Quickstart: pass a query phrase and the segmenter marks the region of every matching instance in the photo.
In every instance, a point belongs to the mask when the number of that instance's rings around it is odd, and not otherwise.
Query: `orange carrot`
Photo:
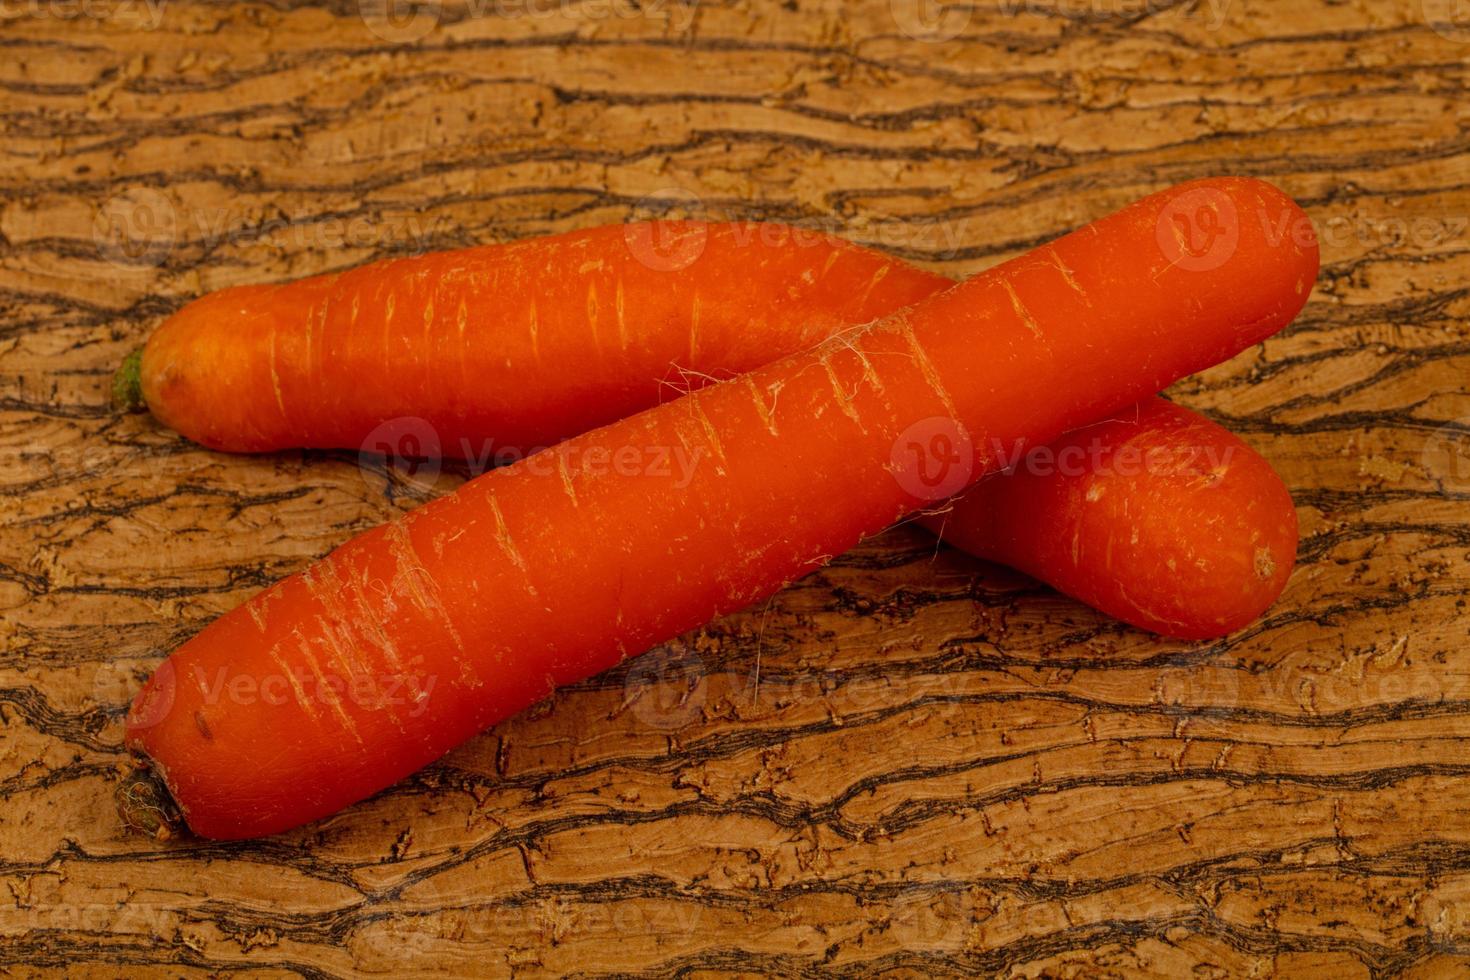
[[[130,369],[155,412],[195,439],[218,448],[251,451],[299,445],[373,449],[500,460],[631,414],[715,379],[729,377],[945,290],[953,282],[830,236],[781,225],[661,222],[610,227],[524,242],[390,261],[286,285],[230,288],[192,303],[163,324]],[[1219,635],[1252,620],[1281,591],[1296,540],[1276,531],[1295,522],[1289,495],[1266,463],[1224,431],[1176,408],[1195,423],[1187,430],[1203,442],[1195,451],[1236,455],[1235,481],[1254,473],[1257,505],[1241,509],[1235,493],[1181,494],[1176,510],[1194,515],[1176,537],[1153,534],[1134,560],[1199,569],[1195,602],[1181,609],[1169,577],[1121,578],[1121,554],[1140,514],[1151,513],[1157,492],[1151,472],[1111,483],[1110,507],[1090,511],[1093,533],[1113,535],[1119,548],[1086,551],[1072,567],[1018,560],[1014,563],[1069,594],[1137,626],[1172,635]],[[1056,477],[1039,479],[1036,490],[1004,492],[991,485],[966,499],[984,499],[986,508],[959,506],[945,518],[950,543],[990,558],[1001,553],[977,528],[1039,528],[1070,520],[1065,494],[1048,491]],[[1154,414],[1146,411],[1127,436],[1131,450],[1176,449],[1177,425],[1152,433]],[[1268,539],[1276,575],[1239,577],[1246,541]],[[1231,540],[1188,531],[1239,521],[1244,514],[1260,519]],[[407,425],[376,428],[393,414],[411,417]],[[1168,622],[1143,610],[1172,608]],[[1117,524],[1096,525],[1103,515],[1116,515]]]
[[[300,447],[358,449],[383,420],[412,415],[427,422],[445,455],[476,458],[488,438],[507,450],[543,447],[676,396],[713,376],[727,378],[917,302],[953,283],[832,237],[779,225],[678,223],[605,227],[545,238],[388,261],[281,285],[226,288],[190,303],[160,326],[119,377],[118,394],[127,405],[148,407],[162,422],[209,448],[248,453]]]
[[[1285,485],[1264,459],[1224,428],[1161,398],[1152,398],[1030,453],[1010,473],[983,480],[953,499],[947,511],[922,519],[947,542],[973,554],[1011,565],[1121,620],[1169,636],[1200,640],[1223,635],[1251,623],[1281,594],[1294,564],[1298,538],[1296,513]]]
[[[893,316],[491,472],[381,528],[365,533],[217,620],[173,654],[139,694],[129,713],[126,742],[143,764],[121,792],[124,818],[163,830],[179,817],[201,835],[227,839],[269,834],[329,814],[394,782],[486,727],[549,693],[775,590],[954,487],[919,479],[904,450],[918,431],[962,485],[996,468],[999,456],[1114,412],[1183,376],[1228,357],[1286,325],[1302,307],[1318,267],[1315,244],[1272,231],[1306,218],[1288,198],[1261,181],[1220,178],[1164,191]],[[695,462],[680,478],[660,463],[676,452]],[[1184,214],[1216,237],[1193,242]]]

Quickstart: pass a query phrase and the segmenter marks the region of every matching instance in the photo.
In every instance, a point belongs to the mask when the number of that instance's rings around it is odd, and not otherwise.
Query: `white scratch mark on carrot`
[[[529,570],[524,558],[517,548],[509,532],[508,525],[496,499],[492,494],[488,499],[491,510],[496,522],[497,529],[496,533],[497,543],[513,564],[527,579],[527,587],[531,594],[536,594],[536,589],[529,583]]]
[[[858,426],[859,430],[865,434],[867,430],[863,425],[852,399],[852,395],[844,390],[842,383],[831,363],[829,354],[824,353],[819,360],[828,378],[838,405],[842,412]]]
[[[329,681],[321,664],[311,650],[309,641],[298,632],[293,630],[293,635],[297,638],[299,651],[309,667],[316,681],[316,690],[320,698],[327,701],[342,725],[359,745],[364,744],[355,723],[342,705],[342,695],[337,694]],[[328,632],[328,644],[335,646],[335,641]]]
[[[566,454],[552,449],[556,454],[558,472],[564,489],[574,508],[578,506],[578,500],[575,490],[572,475],[567,465]]]
[[[465,299],[461,297],[456,313],[456,326],[461,374],[462,381],[467,379],[468,362],[468,350],[466,336],[468,316],[467,304]]]
[[[579,268],[579,274],[584,275],[589,272],[594,271],[600,271],[604,266],[604,261],[601,259],[592,259],[584,262]]]
[[[316,305],[313,313],[310,317],[305,334],[305,355],[304,360],[307,385],[310,391],[315,377],[313,371],[314,364],[315,338],[316,334],[323,331],[330,299],[329,295]]]
[[[539,322],[537,306],[534,297],[529,304],[529,336],[533,357],[539,361],[540,356],[539,345]]]
[[[277,331],[273,325],[270,331],[268,364],[275,400],[283,418],[287,417],[278,370],[278,351],[276,343]]]
[[[849,351],[859,359],[864,369],[863,379],[880,395],[884,393],[884,386],[866,351],[856,342],[856,338],[861,334],[861,329],[853,329],[834,335],[831,339],[831,346],[839,346]]]
[[[342,640],[326,617],[317,615],[316,621],[326,644],[331,650],[334,663],[341,664],[350,680],[365,676],[364,672],[358,669],[361,665],[356,657],[349,650],[345,649]],[[305,640],[299,629],[293,627],[292,632],[299,640]],[[352,641],[349,637],[346,644],[351,645]]]
[[[689,343],[689,354],[691,362],[697,362],[697,350],[702,302],[699,291],[694,289],[691,304]]]
[[[352,660],[344,656],[336,636],[331,625],[325,618],[318,616],[316,621],[322,633],[338,659],[343,660],[349,664],[348,673],[349,689],[356,689],[351,686],[360,683],[359,679],[365,677],[374,686],[368,689],[373,690],[382,682],[382,678],[373,678],[369,675],[361,674],[351,666]],[[391,715],[401,733],[407,734],[407,730],[400,718],[390,712]],[[305,642],[299,630],[293,630],[293,635],[301,642]]]
[[[905,317],[899,325],[899,330],[915,359],[925,379],[953,419],[958,417],[958,413],[952,399],[933,364],[919,342],[909,321]]]
[[[405,588],[416,605],[425,612],[436,615],[453,641],[461,656],[467,655],[466,647],[439,595],[437,584],[414,547],[412,540],[406,528],[399,521],[387,525],[386,534],[391,551],[397,560]]]
[[[268,651],[268,656],[278,666],[295,693],[297,702],[305,714],[314,721],[318,720],[319,716],[316,705],[307,695],[301,684],[296,670],[291,667],[280,654],[278,644],[272,644]]]
[[[380,611],[363,591],[361,584],[354,575],[348,574],[345,590],[351,597],[355,609],[351,612],[344,608],[341,598],[344,592],[344,583],[332,561],[328,560],[303,572],[303,577],[330,617],[339,622],[356,624],[357,628],[367,634],[394,668],[401,671],[403,664],[396,647],[388,636],[380,618]],[[317,582],[315,575],[326,575],[323,581]]]
[[[893,263],[886,263],[878,268],[867,283],[861,296],[860,305],[865,305],[869,299],[872,292],[881,281],[886,277],[891,270]]]
[[[394,342],[392,321],[395,309],[395,298],[393,292],[390,288],[387,292],[384,308],[384,315],[382,327],[382,335],[379,348],[382,357],[386,359],[391,358],[395,347]],[[383,288],[379,285],[379,292]]]
[[[757,412],[765,426],[771,435],[779,437],[779,432],[774,419],[774,397],[771,405],[767,405],[758,386],[751,376],[747,375],[742,377],[744,383],[750,391]],[[779,394],[779,381],[776,393]]]
[[[1118,595],[1131,607],[1145,617],[1165,623],[1181,626],[1189,625],[1181,620],[1165,616],[1161,613],[1146,607],[1129,594],[1120,582],[1117,586]]]
[[[1007,293],[1014,311],[1028,329],[1038,338],[1042,338],[1042,331],[1032,315],[1026,307],[1010,282],[1002,277],[1001,284]]]
[[[622,350],[628,350],[629,338],[625,314],[625,292],[623,279],[620,275],[616,281],[615,292],[615,309],[618,331],[619,343]]]
[[[1057,268],[1067,286],[1085,299],[1087,295],[1076,280],[1072,271],[1064,262],[1055,249],[1049,249],[1048,254],[1052,262]]]
[[[864,377],[877,394],[882,395],[886,390],[881,379],[866,352],[854,347],[854,351],[859,355],[864,367]]]
[[[708,418],[703,408],[702,399],[698,396],[687,399],[693,412],[697,417],[708,442],[716,457],[722,465],[727,461],[724,449],[716,428]],[[716,469],[721,475],[725,474],[725,469],[721,466]]]
[[[695,453],[696,447],[691,444],[684,431],[685,427],[682,423],[674,426],[674,433],[680,444],[680,446],[686,455]]]
[[[586,303],[586,313],[594,350],[600,349],[600,343],[598,327],[598,321],[600,309],[596,286],[594,282],[589,282],[587,286]]]

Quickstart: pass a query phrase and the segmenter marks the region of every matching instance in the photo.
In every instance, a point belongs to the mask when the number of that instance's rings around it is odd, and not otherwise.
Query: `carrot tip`
[[[148,407],[142,388],[141,375],[141,363],[143,351],[141,347],[129,354],[124,360],[114,376],[112,383],[112,401],[115,408],[129,412],[144,412]]]
[[[189,835],[188,827],[177,804],[162,779],[148,763],[141,760],[124,774],[115,791],[115,797],[119,814],[128,829],[162,840]]]

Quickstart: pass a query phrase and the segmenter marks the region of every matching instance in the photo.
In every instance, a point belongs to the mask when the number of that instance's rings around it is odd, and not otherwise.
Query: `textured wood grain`
[[[943,9],[915,2],[444,2],[423,21],[364,19],[357,3],[116,2],[81,8],[39,1],[0,10],[0,659],[0,960],[22,977],[70,969],[105,976],[423,974],[872,975],[1443,977],[1470,973],[1470,330],[1470,23],[1444,1],[1004,0]],[[959,276],[988,266],[1171,181],[1228,171],[1268,176],[1304,202],[1322,230],[1325,271],[1305,316],[1282,336],[1174,390],[1267,453],[1291,484],[1304,526],[1301,562],[1281,603],[1258,625],[1214,644],[1170,644],[1116,625],[1007,571],[984,566],[896,528],[769,601],[575,688],[484,735],[429,770],[334,819],[261,843],[157,843],[123,835],[109,801],[125,702],[168,649],[255,590],[435,490],[347,453],[227,459],[105,407],[109,372],[161,317],[204,290],[343,267],[374,257],[531,235],[673,211],[810,222]]]

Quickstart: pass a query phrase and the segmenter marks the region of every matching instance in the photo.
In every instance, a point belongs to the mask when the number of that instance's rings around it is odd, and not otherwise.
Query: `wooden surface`
[[[505,2],[430,8],[420,20],[363,18],[353,0],[325,4],[37,0],[0,9],[0,720],[0,961],[23,977],[64,967],[105,976],[200,976],[236,966],[271,975],[560,973],[1109,976],[1463,976],[1470,972],[1470,335],[1470,19],[1449,0],[995,0],[938,14],[922,2]],[[585,227],[665,211],[806,221],[956,275],[979,270],[1167,183],[1219,172],[1264,175],[1301,200],[1320,226],[1325,269],[1310,307],[1288,332],[1173,392],[1241,433],[1277,464],[1295,493],[1304,533],[1298,571],[1265,621],[1219,643],[1171,644],[1116,625],[1018,576],[936,548],[920,530],[895,529],[775,597],[497,727],[413,779],[324,823],[254,844],[156,843],[122,834],[110,800],[125,703],[161,656],[216,615],[429,491],[347,452],[232,459],[197,449],[143,417],[114,418],[104,393],[113,366],[167,313],[203,290],[342,267],[380,256]]]

